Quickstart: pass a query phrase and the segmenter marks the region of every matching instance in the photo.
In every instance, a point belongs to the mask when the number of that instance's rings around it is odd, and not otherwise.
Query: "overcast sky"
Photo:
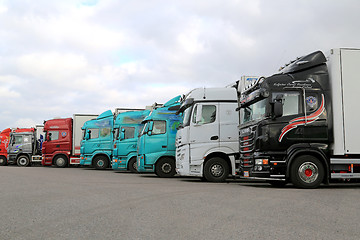
[[[184,0],[177,1],[161,0],[0,0],[0,131],[8,127],[29,127],[55,117],[70,117],[75,113],[86,113],[99,114],[108,109],[113,110],[118,107],[142,108],[155,102],[163,103],[179,94],[183,94],[197,87],[221,87],[237,80],[243,75],[259,75],[268,76],[276,73],[279,67],[298,57],[317,50],[327,51],[331,48],[342,47],[351,47],[360,48],[360,1],[356,0]]]

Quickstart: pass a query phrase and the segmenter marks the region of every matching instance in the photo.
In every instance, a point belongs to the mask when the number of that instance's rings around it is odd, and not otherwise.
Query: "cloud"
[[[240,0],[217,1],[211,0],[185,1],[168,1],[162,0],[142,1],[138,0],[128,1],[102,0],[23,1],[19,0],[0,1],[0,87],[1,107],[0,130],[16,124],[29,124],[38,123],[56,116],[68,117],[75,113],[92,113],[97,114],[116,107],[143,107],[154,102],[165,102],[176,95],[185,93],[196,87],[221,87],[238,79],[243,75],[272,75],[282,65],[299,56],[318,50],[325,51],[333,47],[359,47],[360,34],[355,23],[360,22],[360,17],[357,11],[360,4],[357,0],[333,1],[322,0],[314,1],[256,0],[252,1]]]

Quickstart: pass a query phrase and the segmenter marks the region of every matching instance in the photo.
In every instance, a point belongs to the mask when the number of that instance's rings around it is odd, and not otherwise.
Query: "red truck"
[[[8,165],[7,164],[7,158],[8,154],[7,152],[10,139],[10,134],[11,130],[12,129],[8,128],[0,132],[0,166]]]
[[[42,149],[42,165],[47,166],[54,165],[58,167],[66,167],[72,164],[80,164],[80,146],[83,136],[81,128],[85,122],[89,120],[97,117],[99,115],[79,114],[74,114],[72,118],[64,118],[52,119],[44,122],[45,141],[43,142]]]

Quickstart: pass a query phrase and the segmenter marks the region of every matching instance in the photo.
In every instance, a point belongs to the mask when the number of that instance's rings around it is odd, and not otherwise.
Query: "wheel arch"
[[[329,183],[329,165],[325,154],[319,149],[310,148],[307,148],[303,149],[294,149],[288,154],[287,163],[286,176],[286,180],[289,180],[290,178],[291,167],[297,157],[305,155],[310,155],[317,158],[323,165],[325,171],[324,176],[323,183]]]
[[[69,156],[67,154],[63,153],[58,153],[54,155],[52,159],[52,165],[55,165],[55,159],[60,156],[61,156],[65,157],[67,161],[67,165],[69,165]]]
[[[108,154],[104,153],[95,153],[97,154],[93,155],[91,161],[93,166],[94,164],[94,160],[98,157],[103,157],[107,158],[107,159],[110,165],[111,163],[111,158]]]
[[[126,168],[128,169],[130,160],[131,159],[135,157],[135,158],[137,162],[137,154],[135,151],[134,153],[130,153],[128,156],[126,164]]]
[[[231,163],[230,159],[228,155],[222,152],[213,152],[211,153],[205,157],[203,165],[205,165],[206,162],[210,159],[214,157],[219,157],[225,160],[227,163],[229,167],[229,173],[232,173],[233,167]],[[204,175],[204,170],[203,172],[203,177]]]

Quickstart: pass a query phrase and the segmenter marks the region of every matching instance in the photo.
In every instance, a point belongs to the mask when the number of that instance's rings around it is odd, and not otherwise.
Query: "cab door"
[[[204,156],[206,152],[212,148],[218,147],[220,138],[219,133],[219,103],[198,103],[194,105],[192,116],[190,122],[190,134],[189,138],[190,148],[190,157],[191,161],[202,161]]]
[[[168,145],[166,132],[167,126],[167,122],[163,120],[155,120],[151,122],[149,122],[150,126],[151,126],[149,130],[150,130],[149,134],[145,134],[145,143],[144,145],[146,157],[145,160],[145,164],[154,164],[158,158],[160,156],[167,151]]]

